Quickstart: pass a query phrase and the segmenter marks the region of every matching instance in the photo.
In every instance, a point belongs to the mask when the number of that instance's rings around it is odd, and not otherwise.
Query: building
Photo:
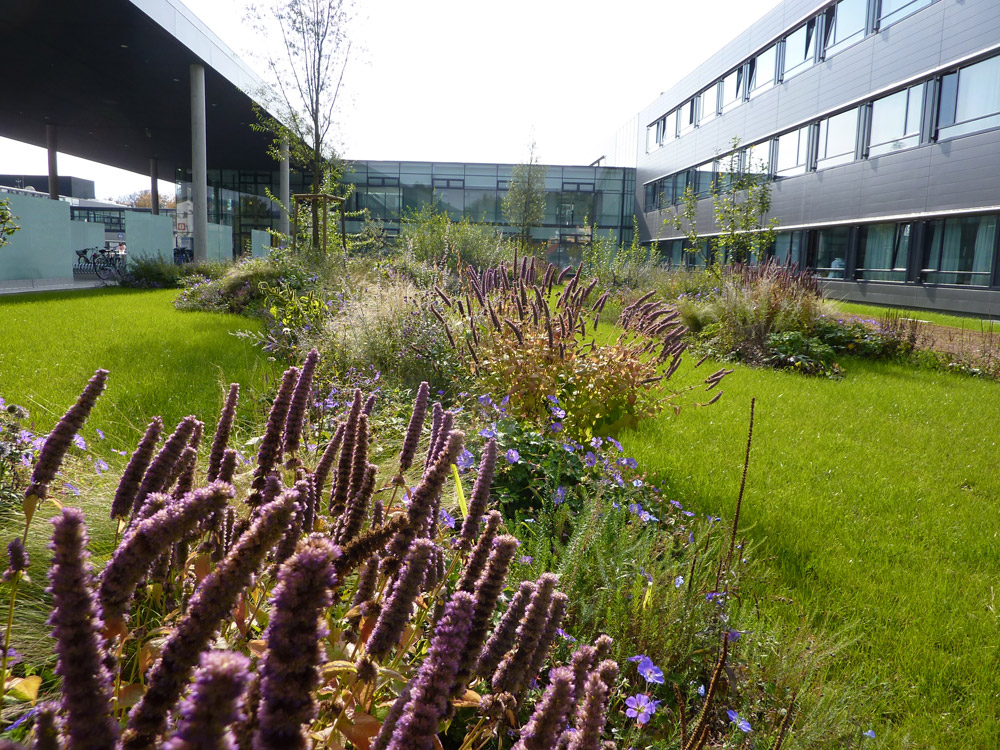
[[[1000,212],[1000,1],[986,0],[786,0],[640,112],[635,130],[617,136],[634,144],[640,235],[645,243],[657,239],[668,257],[681,260],[682,235],[667,220],[688,185],[699,195],[698,226],[702,237],[710,237],[714,223],[710,192],[739,137],[741,165],[772,180],[772,215],[781,221],[774,257],[814,269],[832,294],[855,300],[990,314],[1000,311],[1000,249],[997,223]]]

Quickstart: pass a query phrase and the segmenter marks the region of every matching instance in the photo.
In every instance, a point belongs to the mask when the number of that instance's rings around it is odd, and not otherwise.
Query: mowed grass
[[[177,291],[97,289],[86,291],[0,296],[0,396],[29,409],[35,432],[45,435],[74,400],[98,367],[110,370],[107,387],[82,433],[90,444],[95,438],[95,428],[101,428],[114,448],[132,450],[152,416],[161,415],[168,431],[189,413],[206,422],[206,430],[214,429],[228,383],[241,383],[240,419],[254,419],[260,409],[259,396],[268,391],[280,369],[246,341],[231,335],[232,331],[257,328],[258,323],[239,316],[175,311],[172,303]]]
[[[858,315],[877,319],[890,310],[894,313],[906,318],[911,318],[937,325],[977,331],[996,329],[999,322],[1000,310],[997,315],[989,318],[953,315],[925,310],[897,308],[843,301],[832,301],[833,305],[846,314]]]
[[[698,511],[732,517],[742,468],[751,396],[756,398],[756,424],[741,523],[770,582],[754,594],[763,615],[793,632],[799,624],[830,639],[852,638],[824,676],[827,687],[855,693],[858,730],[874,729],[877,739],[865,746],[892,748],[1000,748],[1000,620],[994,595],[1000,586],[1000,446],[1000,384],[895,364],[847,360],[847,378],[836,381],[741,367],[723,381],[724,397],[712,407],[670,412],[621,437],[627,451],[662,482],[667,493]]]

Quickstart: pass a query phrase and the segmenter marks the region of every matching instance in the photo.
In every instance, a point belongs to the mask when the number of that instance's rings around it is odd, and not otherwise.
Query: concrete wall
[[[73,251],[87,245],[74,246],[71,233],[70,206],[66,202],[50,200],[46,197],[35,197],[10,193],[0,193],[0,197],[9,199],[11,210],[22,230],[9,237],[9,244],[0,249],[0,283],[16,280],[41,279],[72,280],[72,268],[75,258]],[[92,244],[103,244],[103,225],[91,225],[100,230],[100,241]]]
[[[256,258],[260,257],[264,257],[268,255],[271,241],[270,234],[262,230],[251,230],[251,241],[252,257]]]
[[[130,258],[138,258],[143,257],[154,258],[158,256],[166,260],[172,261],[174,248],[173,221],[171,217],[163,215],[154,215],[142,212],[125,212],[125,222],[127,250]]]
[[[74,251],[85,248],[104,247],[105,243],[105,226],[101,223],[91,223],[80,221],[69,221],[69,250]],[[71,257],[75,263],[75,252],[71,252]]]
[[[225,261],[232,260],[233,256],[233,231],[231,226],[218,224],[208,223],[208,247],[207,260],[212,261]]]

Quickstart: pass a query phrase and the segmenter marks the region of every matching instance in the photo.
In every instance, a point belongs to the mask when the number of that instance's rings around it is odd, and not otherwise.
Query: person
[[[127,251],[126,250],[126,245],[124,241],[120,241],[117,247],[117,253],[120,255],[125,255]]]

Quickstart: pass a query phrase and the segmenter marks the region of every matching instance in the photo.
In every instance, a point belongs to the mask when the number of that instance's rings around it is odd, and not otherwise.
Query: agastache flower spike
[[[299,372],[297,367],[286,370],[272,404],[264,434],[258,448],[257,465],[254,471],[250,494],[247,499],[247,504],[253,508],[258,507],[264,503],[263,494],[269,475],[273,472],[281,457],[281,438],[293,391]]]
[[[594,647],[596,651],[595,656],[595,660],[602,661],[606,659],[610,656],[613,640],[610,636],[603,634],[594,641]]]
[[[14,537],[7,547],[8,553],[9,565],[7,570],[3,576],[3,581],[11,581],[17,574],[27,569],[29,565],[29,556],[20,537]]]
[[[375,483],[377,472],[377,466],[369,463],[358,492],[353,495],[342,518],[343,522],[338,532],[337,538],[339,543],[346,544],[360,532],[367,514],[368,507],[375,490]]]
[[[377,735],[372,741],[370,750],[385,750],[392,739],[397,724],[412,695],[412,689],[417,677],[414,677],[404,688],[390,708]]]
[[[355,435],[355,445],[351,468],[350,480],[347,498],[349,503],[358,493],[364,480],[368,465],[369,431],[368,416],[363,413],[359,415],[357,429]]]
[[[236,746],[228,726],[243,719],[242,709],[244,692],[250,679],[249,660],[244,655],[229,651],[213,651],[202,654],[199,668],[195,671],[193,685],[186,699],[180,703],[177,729],[173,737],[163,745],[163,750],[235,750]]]
[[[346,423],[342,422],[338,424],[333,437],[322,454],[314,473],[314,479],[316,488],[317,502],[324,496],[325,486],[331,468],[339,453],[346,427]]]
[[[372,555],[363,565],[359,573],[357,583],[357,589],[352,603],[352,607],[360,606],[370,599],[374,596],[378,575],[378,565],[379,559],[377,555]]]
[[[216,479],[223,482],[232,483],[235,474],[237,462],[237,451],[234,449],[225,449]]]
[[[591,670],[594,664],[596,656],[596,649],[592,646],[586,645],[582,645],[573,653],[570,659],[570,667],[573,671],[574,675],[574,697],[576,697],[586,681],[587,676]]]
[[[454,426],[455,414],[450,410],[446,410],[443,415],[438,440],[434,447],[434,450],[431,461],[432,465],[436,462],[445,446],[448,436],[452,431]]]
[[[92,576],[86,548],[87,538],[82,511],[64,507],[62,514],[53,519],[54,529],[51,546],[53,557],[49,575],[53,607],[49,621],[56,644],[56,673],[62,678],[61,709],[65,722],[64,737],[66,750],[113,750],[118,733],[118,725],[111,712],[112,687],[110,674],[105,665],[100,632],[103,627],[92,591]]]
[[[536,588],[536,583],[529,581],[522,581],[518,589],[492,635],[484,647],[478,659],[475,670],[480,677],[487,678],[494,670],[504,656],[513,645],[518,625]]]
[[[307,474],[305,478],[305,490],[303,514],[303,528],[306,534],[312,533],[313,528],[316,515],[317,497],[314,474]]]
[[[411,543],[425,526],[450,472],[450,468],[462,447],[465,435],[460,431],[453,431],[446,437],[445,444],[438,459],[424,475],[413,494],[407,510],[407,523],[391,542],[382,564],[382,572],[390,574],[395,572]]]
[[[105,569],[100,583],[99,596],[103,617],[110,627],[127,614],[130,601],[138,584],[154,561],[174,544],[194,530],[206,515],[224,510],[227,501],[235,496],[235,490],[230,484],[214,483],[187,495],[178,502],[169,505],[148,518],[137,523],[133,531],[116,550]]]
[[[145,433],[136,450],[132,455],[120,481],[111,508],[111,518],[124,518],[132,512],[141,481],[151,461],[155,447],[163,428],[161,417],[155,417],[148,426]]]
[[[104,388],[108,375],[108,370],[99,369],[94,374],[74,404],[63,416],[46,439],[40,450],[32,475],[30,483],[25,493],[25,500],[42,501],[47,495],[48,485],[53,480],[74,437],[82,426]]]
[[[261,680],[261,699],[258,714],[258,728],[253,741],[254,750],[268,750],[272,748],[304,749],[308,746],[302,727],[314,718],[316,708],[313,692],[319,681],[317,670],[326,629],[320,622],[320,616],[330,606],[335,578],[332,560],[341,553],[324,535],[314,534],[303,540],[295,552],[282,566],[278,574],[278,582],[271,600],[271,617],[264,635],[267,651],[259,671]]]
[[[468,513],[464,521],[461,532],[461,546],[466,549],[470,548],[479,532],[481,519],[486,509],[490,494],[490,488],[492,484],[497,456],[497,447],[495,439],[491,439],[485,445],[476,480],[474,484],[468,507]]]
[[[317,349],[313,348],[308,353],[300,372],[292,394],[284,425],[283,448],[285,454],[298,452],[300,445],[301,433],[306,419],[308,403],[311,390],[313,377],[319,357]]]
[[[387,750],[432,750],[438,730],[439,721],[447,712],[460,658],[466,645],[474,604],[472,596],[465,592],[456,592],[449,600],[443,616],[438,620],[427,656],[418,673],[411,690],[411,695],[395,728]]]
[[[538,580],[536,589],[530,600],[523,619],[518,626],[513,649],[502,660],[492,678],[493,692],[506,692],[515,694],[530,677],[526,674],[535,652],[539,646],[548,619],[557,578],[553,573],[545,573]]]
[[[294,495],[289,493],[264,507],[248,529],[239,539],[219,566],[203,580],[188,603],[187,612],[163,647],[161,655],[152,668],[147,680],[147,691],[138,704],[132,708],[120,750],[150,749],[166,724],[167,715],[179,697],[201,652],[207,647],[222,622],[234,608],[238,597],[290,521]]]
[[[462,657],[453,697],[460,695],[473,675],[473,670],[487,636],[492,616],[504,587],[510,563],[519,545],[517,538],[506,535],[496,538],[485,570],[478,580],[473,593],[476,598],[476,603],[467,645]]]
[[[609,693],[608,687],[598,672],[592,672],[586,679],[585,685],[577,688],[577,694],[582,693],[583,699],[578,708],[575,726],[576,732],[573,733],[568,745],[569,750],[601,750],[601,739],[606,719],[606,711]]]
[[[440,402],[434,402],[432,409],[432,418],[431,433],[427,455],[425,461],[425,471],[431,465],[437,442],[439,440],[444,411]]]
[[[134,500],[132,508],[133,516],[137,514],[143,503],[150,494],[166,491],[172,469],[179,459],[191,436],[198,420],[192,415],[184,418],[153,459],[146,471]]]
[[[401,634],[409,619],[429,562],[430,555],[435,546],[432,542],[426,539],[417,539],[412,544],[401,571],[392,590],[385,603],[366,644],[366,654],[369,659],[380,659],[388,655],[399,640]]]
[[[519,689],[523,690],[539,672],[548,654],[565,614],[568,598],[564,593],[556,591],[552,597],[547,621],[533,653],[531,661],[526,672],[521,678]]]
[[[362,535],[343,546],[343,555],[336,560],[337,575],[341,580],[363,562],[382,550],[396,534],[406,526],[407,520],[405,516],[394,516],[390,521],[376,528],[370,529]]]
[[[193,489],[196,466],[198,455],[197,449],[190,445],[184,449],[177,465],[182,467],[177,479],[172,495],[175,501],[178,500]]]
[[[59,737],[55,717],[55,710],[49,703],[39,708],[35,721],[35,740],[32,750],[60,750]]]
[[[372,393],[366,400],[362,410],[362,414],[370,417],[372,413],[377,402],[377,393]]]
[[[501,514],[497,511],[492,511],[487,517],[485,528],[476,546],[470,554],[456,589],[473,592],[490,555],[498,529],[502,520]]]
[[[549,674],[550,683],[531,717],[522,731],[520,739],[512,750],[549,750],[554,747],[572,706],[571,698],[573,673],[569,668],[561,667],[552,670]]]
[[[336,473],[333,479],[333,489],[330,500],[329,513],[336,517],[343,511],[349,496],[350,483],[352,471],[355,445],[362,406],[360,389],[355,389],[353,403],[347,420],[340,451],[340,455]]]
[[[419,386],[415,403],[405,436],[399,459],[399,474],[406,472],[411,466],[418,446],[421,432],[426,415],[429,396],[429,385],[425,380]]]
[[[232,383],[222,410],[214,437],[209,456],[207,471],[207,481],[212,482],[219,478],[223,460],[230,436],[234,421],[239,398],[239,383]]]
[[[615,661],[608,659],[604,659],[598,666],[596,671],[607,686],[609,690],[613,689],[616,680],[618,676],[618,665]]]

